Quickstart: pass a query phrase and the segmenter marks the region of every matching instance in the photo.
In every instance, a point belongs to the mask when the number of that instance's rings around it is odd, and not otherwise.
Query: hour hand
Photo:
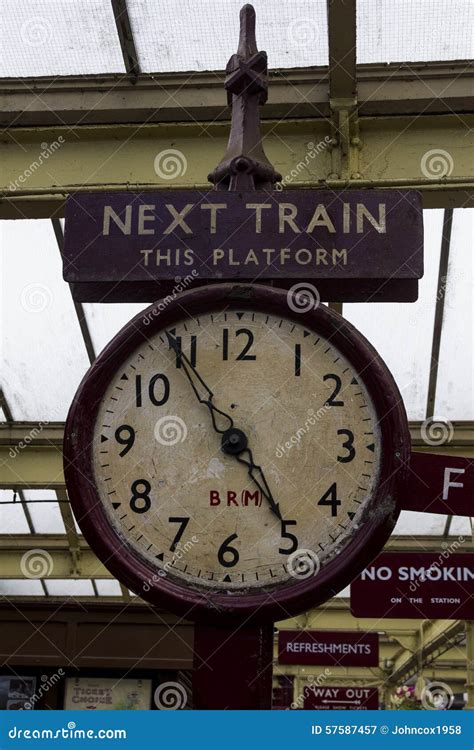
[[[209,409],[215,431],[222,434],[234,426],[232,417],[219,409],[214,405],[213,400],[214,395],[201,376],[195,367],[181,349],[175,337],[167,331],[165,331],[170,348],[174,351],[181,362],[181,365],[190,383],[198,401]],[[217,424],[220,417],[224,418],[226,425],[223,429]]]
[[[247,438],[244,432],[236,428],[232,428],[223,433],[221,446],[224,453],[234,455],[239,462],[247,466],[249,475],[268,502],[273,513],[281,520],[283,520],[280,511],[279,504],[275,502],[261,466],[257,465],[254,461],[252,452],[248,446]]]

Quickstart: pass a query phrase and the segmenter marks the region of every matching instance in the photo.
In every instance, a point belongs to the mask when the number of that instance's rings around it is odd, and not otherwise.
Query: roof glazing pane
[[[99,596],[122,596],[122,591],[119,582],[113,579],[95,579],[96,588]]]
[[[65,530],[55,493],[50,490],[25,490],[24,494],[26,500],[36,502],[28,502],[28,509],[33,525],[35,533],[42,534],[64,534]]]
[[[94,590],[91,581],[86,579],[82,580],[78,579],[61,579],[53,580],[48,579],[44,581],[49,596],[65,596],[69,598],[73,598],[77,596],[94,596]]]
[[[472,249],[474,234],[474,209],[456,209],[453,214],[453,220],[447,282],[440,292],[445,295],[443,324],[442,328],[436,399],[436,416],[445,420],[457,419],[474,420],[474,384],[473,375],[474,353],[474,267]]]
[[[43,588],[40,580],[34,579],[0,579],[0,596],[10,597],[11,596],[43,596],[44,594]]]
[[[1,0],[0,26],[2,42],[2,54],[0,58],[0,77],[24,77],[62,75],[78,75],[98,73],[119,73],[125,71],[120,45],[110,0]]]
[[[129,13],[141,68],[144,72],[223,70],[231,54],[236,52],[239,34],[239,13],[243,4],[242,0],[207,0],[203,3],[192,0],[128,0]],[[255,8],[257,17],[257,47],[267,52],[270,69],[323,65],[328,65],[327,24],[326,0],[293,0],[289,2],[277,2],[273,0],[254,0],[252,4]]]
[[[392,535],[407,535],[415,537],[419,535],[441,535],[445,527],[447,516],[441,514],[425,513],[421,513],[413,511],[402,511]]]
[[[451,523],[449,530],[449,536],[465,536],[463,537],[468,538],[473,534],[474,530],[473,525],[474,518],[453,517]]]
[[[149,305],[145,304],[112,303],[106,304],[93,303],[84,305],[84,309],[89,329],[93,342],[95,353],[99,354],[102,350],[119,331],[119,330],[141,310],[145,309]]]
[[[398,303],[344,304],[344,316],[358,328],[375,347],[391,371],[401,392],[409,419],[422,421],[425,417],[436,293],[442,229],[443,211],[437,209],[423,211],[425,239],[424,245],[425,273],[419,284],[419,298],[415,303],[403,304]],[[457,418],[462,418],[462,410]]]
[[[0,490],[0,527],[2,535],[8,535],[21,533],[26,535],[30,531],[24,511],[20,502],[12,504],[8,501],[13,501],[14,495],[13,490]]]
[[[419,3],[412,0],[357,0],[357,63],[435,61],[469,59],[474,56],[474,3],[470,0],[423,0]]]
[[[2,305],[0,310],[3,344],[2,383],[8,404],[15,420],[40,420],[59,421],[64,420],[76,389],[88,366],[88,360],[68,285],[63,281],[60,257],[51,223],[47,220],[1,221],[0,228],[2,271]]]

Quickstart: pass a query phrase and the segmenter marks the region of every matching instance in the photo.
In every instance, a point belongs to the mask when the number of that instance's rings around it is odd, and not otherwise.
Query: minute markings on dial
[[[336,413],[335,411],[332,417],[318,417],[320,420],[324,418],[325,422],[321,424],[322,436],[327,435],[328,426],[333,425],[335,434],[339,425],[345,425],[349,430],[353,430],[356,437],[355,447],[359,450],[357,461],[352,467],[356,471],[344,471],[346,478],[341,485],[341,494],[338,496],[343,499],[344,507],[339,509],[339,514],[345,510],[347,515],[343,516],[347,519],[348,534],[352,522],[356,515],[350,508],[351,504],[354,511],[359,509],[354,509],[353,505],[358,505],[364,502],[364,494],[368,491],[361,483],[362,478],[370,479],[371,476],[375,476],[373,473],[364,475],[360,473],[365,457],[369,458],[367,453],[371,450],[366,443],[367,439],[374,440],[374,432],[370,431],[366,429],[367,437],[364,439],[362,430],[364,429],[361,424],[362,420],[359,414],[354,413],[359,410],[360,402],[365,400],[365,388],[363,383],[353,382],[350,380],[356,380],[353,377],[354,369],[345,367],[346,362],[337,356],[338,352],[337,347],[329,347],[329,351],[323,357],[323,350],[328,348],[329,342],[322,341],[322,345],[313,350],[315,336],[308,337],[305,330],[300,326],[295,326],[294,322],[284,319],[283,322],[274,316],[266,316],[260,313],[255,313],[251,322],[250,319],[250,313],[245,313],[241,322],[255,333],[255,343],[257,350],[257,354],[260,361],[260,356],[262,341],[264,344],[262,358],[262,364],[259,363],[258,369],[254,369],[252,373],[248,375],[242,368],[242,378],[237,377],[237,381],[227,381],[230,386],[230,382],[236,382],[238,386],[234,394],[232,387],[227,391],[223,388],[223,395],[225,399],[222,403],[224,409],[223,414],[231,402],[234,404],[237,411],[232,411],[232,416],[237,424],[236,414],[241,414],[248,419],[248,414],[252,414],[255,407],[255,397],[254,393],[259,393],[258,388],[264,399],[265,393],[263,387],[260,383],[259,374],[259,370],[265,366],[266,346],[264,337],[266,329],[269,333],[272,329],[278,336],[278,328],[280,329],[282,338],[291,343],[296,342],[301,342],[301,353],[308,358],[313,354],[316,354],[310,367],[304,371],[305,377],[305,382],[301,384],[304,389],[308,389],[305,396],[319,399],[320,389],[317,396],[309,390],[313,381],[312,378],[315,378],[319,372],[321,376],[325,372],[330,372],[339,373],[343,382],[343,389],[347,388],[350,385],[349,391],[352,397],[346,399],[346,407],[347,421],[341,422],[334,424],[334,420]],[[121,399],[119,405],[115,399],[112,404],[108,402],[112,408],[119,406],[119,408],[110,420],[112,423],[110,432],[104,437],[111,442],[106,444],[109,449],[106,460],[113,460],[117,456],[115,431],[121,426],[120,419],[120,405],[124,404],[124,410],[131,410],[124,413],[123,421],[132,426],[133,429],[137,430],[137,435],[140,434],[140,445],[137,437],[137,446],[139,454],[143,447],[143,440],[147,441],[147,436],[150,436],[150,426],[153,431],[153,423],[155,418],[147,420],[147,412],[138,414],[134,410],[135,405],[129,401],[128,396],[132,391],[135,384],[135,375],[131,376],[131,371],[128,369],[129,377],[126,379],[130,382],[116,381],[121,382],[124,388],[119,387],[119,395],[115,389],[111,391]],[[205,332],[208,324],[209,326],[210,315],[205,316],[200,330],[199,335],[204,335],[203,339],[198,344],[200,348],[199,353],[200,358],[198,365],[199,370],[205,381],[209,382],[209,372],[216,372],[219,379],[219,367],[221,367],[220,376],[226,378],[226,371],[222,369],[221,360],[219,353],[220,346],[214,347],[211,343],[211,339],[216,340],[215,335],[213,339],[213,330],[218,334],[224,324],[222,314],[213,314],[215,329]],[[191,415],[192,423],[187,420],[187,426],[189,431],[191,423],[193,425],[192,429],[196,431],[198,424],[202,430],[202,417],[196,416],[196,405],[190,405],[190,397],[184,392],[189,388],[189,384],[183,385],[183,375],[186,375],[181,369],[181,374],[171,366],[171,369],[161,370],[161,372],[165,372],[171,381],[172,397],[167,407],[161,411],[162,415],[180,414],[185,415],[180,409],[189,409]],[[327,519],[323,516],[323,526],[321,526],[321,535],[319,539],[316,537],[313,541],[308,544],[309,539],[305,537],[305,526],[310,519],[303,516],[304,522],[301,526],[301,536],[298,532],[299,544],[301,548],[318,544],[317,550],[323,550],[325,554],[332,555],[332,540],[338,540],[344,537],[344,523],[340,524],[337,530],[327,524]],[[201,507],[206,516],[209,523],[209,527],[205,523],[205,529],[206,539],[202,538],[208,546],[211,551],[213,545],[208,543],[213,541],[215,531],[220,529],[221,517],[227,534],[223,534],[224,537],[237,529],[233,525],[233,518],[240,524],[246,515],[251,516],[250,508],[248,512],[238,514],[237,511],[221,514],[214,513],[210,516],[209,512],[204,510],[205,506],[209,507],[208,498]],[[167,343],[166,338],[166,334],[163,330],[161,337],[157,334],[155,339],[149,339],[157,344],[153,347],[144,342],[142,350],[146,356],[139,359],[140,365],[137,370],[141,375],[145,387],[147,387],[150,374],[159,371],[154,369],[157,365],[154,363],[167,358],[169,365],[170,357],[164,356],[164,347],[162,348],[158,345],[159,339],[166,346]],[[215,580],[222,585],[224,574],[229,575],[230,581],[224,581],[229,584],[229,588],[237,586],[241,583],[242,579],[249,585],[258,580],[258,573],[253,566],[257,563],[252,563],[242,558],[243,567],[240,562],[232,571],[231,575],[221,570],[216,566],[216,571]],[[160,528],[156,530],[157,535],[149,537],[149,541],[153,540],[155,543],[151,546],[142,538],[139,539],[139,531],[143,532],[143,524],[146,524],[146,517],[143,515],[143,521],[141,517],[137,519],[141,523],[134,531],[130,533],[130,540],[132,544],[136,544],[137,549],[143,554],[151,549],[149,556],[154,558],[154,552],[159,552],[163,545],[168,543],[162,540],[164,529]],[[188,579],[196,576],[204,581],[209,571],[212,571],[212,565],[211,558],[208,552],[207,563],[201,567],[198,563],[203,563],[207,556],[201,556],[201,545],[193,552],[189,552],[190,558],[186,559],[187,568],[183,576]],[[306,456],[308,448],[318,451],[318,438],[310,437],[310,428],[306,428],[307,438],[304,435],[304,433],[298,434],[298,440],[304,448],[304,452],[300,452],[297,456],[295,447],[290,454],[291,462],[281,463],[280,466],[283,470],[280,474],[285,472],[288,466],[294,466],[298,472],[300,465],[303,470],[303,464],[299,461]],[[278,560],[273,561],[267,551],[266,556],[260,557],[261,553],[259,549],[258,556],[254,559],[267,564],[260,564],[258,569],[263,583],[264,580],[268,581],[272,578],[274,582],[279,577],[284,576],[285,568],[285,564]],[[222,479],[215,474],[216,480],[213,484],[221,494],[221,504],[226,502],[222,499],[229,489],[240,491],[238,482],[242,480],[234,479],[239,475],[234,473],[228,468]],[[271,443],[267,439],[272,437],[272,426],[268,432],[269,423],[259,417],[252,426],[252,429],[256,434],[253,439],[257,439],[259,448],[261,439],[262,439],[262,445],[266,451],[271,450]],[[182,336],[183,347],[189,356],[189,336],[196,332],[197,323],[194,323],[194,329],[192,319],[190,324],[187,320],[186,334],[183,333],[186,328],[178,323],[176,328],[177,336]],[[304,426],[304,421],[306,418],[306,414],[304,410],[298,411],[298,403],[303,407],[304,403],[301,399],[299,394],[293,402],[296,406],[294,413],[294,419],[300,419],[299,423],[295,421],[295,432],[298,428],[298,424]],[[289,371],[282,369],[280,382],[282,386],[285,378],[292,371],[293,363],[290,358],[290,346],[287,347],[288,353],[288,358],[284,356],[285,347],[283,346],[280,351],[282,352],[281,356],[282,368],[286,360],[290,366]],[[230,410],[226,416],[219,416],[216,412],[214,415],[217,422],[216,426],[220,429],[220,433],[223,434],[224,428],[228,427],[231,423],[229,419],[230,415]],[[173,453],[170,465],[173,466],[173,460],[176,456],[178,462],[181,460],[180,455],[185,455],[189,447],[192,452],[196,451],[196,443],[193,441],[181,449],[181,454],[179,447],[177,453]],[[160,455],[160,459],[164,463],[166,476],[166,465],[168,460],[166,453],[170,454],[171,452],[155,446],[153,449],[155,456]],[[227,318],[230,334],[238,328],[237,317],[229,312]],[[290,490],[288,482],[284,481],[282,486],[279,479],[279,486],[284,491],[279,491],[282,500],[291,497]],[[244,545],[248,543],[255,544],[259,544],[259,542],[251,541],[252,537],[248,538],[244,535],[241,525],[239,528],[239,542]],[[165,501],[171,509],[168,511],[172,515],[180,515],[180,513],[175,513],[172,505],[170,505],[174,491],[178,487],[168,483],[168,488],[171,492],[171,500],[167,499]],[[115,472],[110,474],[118,483],[114,483],[121,496],[123,495],[123,483],[119,475]],[[253,403],[251,398],[248,411],[245,396],[247,383],[252,384],[249,392],[253,397]],[[119,465],[124,469],[125,473],[131,469],[133,470],[134,461],[132,455],[132,462],[127,464],[127,459]],[[177,502],[181,504],[186,501],[186,497],[183,493],[186,486],[183,482],[182,489],[177,496]],[[195,383],[198,387],[199,394],[206,400],[208,395],[196,378]],[[269,540],[273,540],[273,533],[277,534],[277,527],[270,526],[266,533]],[[291,398],[287,398],[286,394],[291,397],[291,392],[287,391],[282,401],[283,409],[288,403],[291,404]],[[378,449],[375,461],[368,461],[365,465],[366,471],[372,472],[372,468],[367,468],[372,464],[378,462]],[[172,566],[180,576],[183,573],[184,561],[177,566]],[[278,353],[274,350],[276,357],[272,360],[266,360],[277,366],[275,372],[278,373]],[[197,462],[192,465],[197,469],[205,471],[207,463],[203,462],[200,467]],[[98,446],[97,444],[96,455],[98,459],[96,466],[104,466],[100,461]],[[231,349],[231,361],[234,362],[235,356],[239,350],[239,346],[236,351]],[[190,499],[193,497],[193,493],[197,490],[190,486],[188,490]],[[268,452],[263,452],[266,458],[262,460],[264,466],[267,466]],[[105,409],[105,405],[101,412],[103,420],[106,411],[110,413],[112,409]],[[295,516],[299,525],[301,522],[301,517],[298,510]],[[346,451],[340,450],[339,441],[337,447],[341,456],[346,455]],[[275,429],[275,436],[281,435],[283,440],[284,433]],[[352,499],[347,491],[349,486],[352,486]],[[265,316],[268,321],[268,328],[264,329],[264,324]],[[271,381],[273,374],[271,367],[268,372],[270,376],[269,381]],[[124,528],[125,534],[128,527],[131,519],[129,519],[127,524],[125,524]],[[360,495],[361,500],[354,500],[354,494]],[[268,340],[270,345],[276,346],[277,342],[273,343],[270,337]],[[249,461],[247,468],[251,468],[255,461]],[[338,398],[343,399],[344,390],[342,389]],[[350,371],[352,373],[346,379],[343,375]],[[280,542],[279,537],[274,543],[276,548]],[[123,363],[122,367],[130,367],[130,363]],[[373,408],[369,398],[367,408]],[[219,389],[219,398],[217,401],[218,406],[222,405],[219,403],[221,394]],[[231,472],[226,483],[227,470]],[[263,432],[264,427],[268,431],[266,437]],[[313,433],[321,431],[319,425]],[[314,381],[315,391],[318,387],[318,383]],[[265,506],[265,497],[262,492],[259,498],[263,497]],[[133,361],[137,364],[137,352]],[[118,387],[110,383],[110,389]],[[310,441],[305,448],[304,445],[305,440]],[[148,465],[144,463],[144,471],[150,471],[145,467]],[[102,478],[102,481],[110,481],[109,476],[106,479]],[[276,425],[281,424],[281,420],[276,420]],[[288,437],[290,437],[291,431],[288,427]],[[192,431],[189,435],[193,436],[197,433]],[[118,513],[114,514],[115,519],[118,519]],[[204,571],[203,578],[198,574]],[[205,496],[201,498],[200,502],[203,503]],[[228,519],[232,524],[227,527]],[[116,376],[120,378],[120,369]],[[330,459],[329,452],[325,460]],[[326,487],[321,487],[321,492],[326,489]],[[309,500],[309,496],[306,492],[305,497]],[[318,363],[326,362],[326,366]],[[321,394],[326,397],[325,390]],[[300,508],[304,509],[304,501]],[[138,476],[147,476],[147,474],[141,474]],[[352,512],[352,518],[347,514]],[[272,564],[269,568],[267,561]],[[321,343],[320,336],[317,343]],[[293,347],[291,347],[291,354],[293,354]],[[313,474],[313,482],[321,480],[315,480]],[[245,548],[245,546],[241,548],[241,553]],[[187,565],[190,559],[192,564]],[[332,362],[334,370],[330,367]],[[374,441],[374,446],[379,444]],[[274,380],[277,384],[278,388],[278,380]],[[202,449],[198,455],[202,455]],[[110,508],[109,498],[107,502]],[[120,392],[126,390],[125,394]],[[304,394],[302,391],[301,395],[303,398]],[[357,404],[359,397],[361,401]],[[330,443],[327,445],[331,446],[334,444]],[[217,525],[215,522],[219,517]],[[150,461],[150,457],[145,460]],[[250,505],[253,505],[253,501],[251,501]],[[150,416],[153,412],[149,411]],[[260,323],[260,332],[258,327]],[[223,505],[221,505],[221,510],[223,509]],[[105,489],[104,487],[104,494],[106,494]],[[247,526],[244,524],[243,529]],[[161,397],[161,389],[159,392]],[[179,466],[179,462],[175,465]],[[134,479],[136,475],[132,475]],[[357,391],[354,390],[357,386]],[[359,429],[356,428],[359,424]],[[155,453],[158,449],[158,454]],[[167,481],[170,481],[169,476]],[[269,525],[266,522],[265,526]],[[368,482],[369,488],[370,489],[369,481]],[[262,490],[264,488],[262,483]],[[155,413],[160,414],[160,412]]]

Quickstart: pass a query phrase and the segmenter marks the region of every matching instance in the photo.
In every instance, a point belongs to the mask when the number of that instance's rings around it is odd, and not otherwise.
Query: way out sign
[[[307,631],[282,630],[279,634],[278,647],[278,659],[280,664],[346,666],[379,666],[379,646],[378,633]]]
[[[177,280],[189,279],[193,286],[224,280],[274,282],[281,286],[294,284],[298,279],[313,279],[322,299],[356,301],[374,300],[411,301],[417,298],[417,281],[423,274],[423,234],[421,200],[417,191],[327,190],[299,190],[242,192],[205,190],[162,191],[150,192],[80,193],[66,201],[65,238],[63,253],[64,279],[73,285],[74,298],[81,301],[153,301],[172,289]]]
[[[474,554],[451,552],[448,548],[441,553],[382,553],[351,583],[350,604],[352,614],[357,617],[449,619],[474,619]]]
[[[304,693],[304,709],[331,710],[378,710],[379,706],[378,688],[350,687],[334,687],[326,686],[322,687],[310,686],[306,686]]]

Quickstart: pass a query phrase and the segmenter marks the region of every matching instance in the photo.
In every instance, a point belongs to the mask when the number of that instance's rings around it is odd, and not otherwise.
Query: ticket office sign
[[[379,666],[379,644],[378,633],[307,631],[281,630],[279,634],[278,649],[278,659],[280,664],[314,665],[347,666]]]
[[[143,679],[132,679],[128,678],[122,679],[95,677],[82,677],[80,678],[67,678],[64,705],[64,709],[85,710],[149,710],[151,705],[151,680]]]
[[[474,554],[454,552],[448,547],[440,553],[382,553],[351,584],[350,604],[352,614],[357,617],[367,617],[449,619],[474,619]]]
[[[334,281],[365,280],[413,281],[423,276],[423,233],[421,199],[418,192],[393,190],[373,191],[289,190],[269,192],[234,192],[190,190],[137,193],[127,192],[77,194],[67,200],[63,263],[65,280],[73,284],[165,281],[193,277],[201,282],[208,280],[330,279]]]

